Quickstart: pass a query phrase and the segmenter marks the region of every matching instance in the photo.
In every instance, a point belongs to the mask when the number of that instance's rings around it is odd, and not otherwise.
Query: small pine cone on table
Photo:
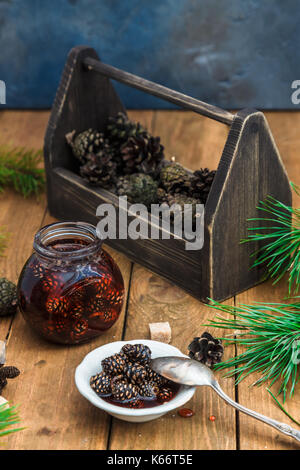
[[[17,295],[17,288],[15,284],[5,278],[0,278],[0,316],[13,315],[17,310],[17,302],[18,304]]]
[[[203,363],[207,366],[211,368],[215,364],[221,362],[224,350],[221,340],[214,338],[209,332],[205,332],[199,337],[195,337],[188,347],[189,353],[189,357]]]
[[[13,379],[19,376],[20,372],[18,368],[13,366],[6,366],[0,365],[0,393],[7,384],[7,379]]]

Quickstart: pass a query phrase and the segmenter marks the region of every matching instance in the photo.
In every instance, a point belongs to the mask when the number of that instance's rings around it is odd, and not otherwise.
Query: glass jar
[[[25,264],[18,282],[18,295],[19,307],[25,320],[31,325],[33,329],[44,337],[54,342],[66,344],[74,344],[84,342],[101,334],[110,328],[115,323],[119,316],[122,308],[124,296],[124,284],[122,275],[117,265],[109,254],[102,249],[102,241],[97,236],[95,226],[82,222],[63,222],[49,225],[41,229],[34,238],[34,252]]]

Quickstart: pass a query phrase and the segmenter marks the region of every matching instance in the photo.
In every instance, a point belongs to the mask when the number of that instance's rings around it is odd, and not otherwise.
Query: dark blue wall
[[[103,61],[221,107],[228,108],[254,107],[259,108],[295,108],[290,99],[292,81],[300,78],[300,0],[97,0],[0,0],[0,79],[5,81],[7,89],[7,106],[14,108],[46,108],[51,106],[68,51],[75,45],[84,44],[94,47]],[[127,108],[161,108],[171,106],[157,99],[120,85],[118,90]]]

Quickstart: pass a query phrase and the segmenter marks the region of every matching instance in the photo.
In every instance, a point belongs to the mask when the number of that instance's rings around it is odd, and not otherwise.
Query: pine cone
[[[114,375],[123,374],[124,368],[126,364],[126,359],[124,355],[122,354],[115,354],[113,355],[108,357],[102,360],[101,364],[103,369],[106,374],[110,375]]]
[[[149,347],[143,344],[130,344],[128,343],[123,346],[121,350],[130,360],[139,362],[141,364],[149,364],[151,359],[151,351]]]
[[[195,337],[188,347],[189,353],[189,357],[205,364],[206,366],[211,367],[215,364],[221,362],[224,350],[222,344],[221,340],[215,339],[212,335],[205,331],[200,337]]]
[[[0,366],[0,394],[5,386],[7,385],[7,379],[12,379],[18,376],[20,373],[19,369],[13,366]]]
[[[86,156],[86,163],[80,167],[80,173],[83,178],[92,185],[102,187],[108,189],[112,188],[115,184],[116,180],[116,170],[117,166],[113,155],[110,150],[104,148],[96,154],[91,153]]]
[[[188,172],[178,163],[170,162],[161,169],[160,176],[161,183],[163,188],[169,193],[177,193],[177,192],[189,194],[191,184],[190,180],[191,178]]]
[[[112,380],[111,383],[111,387],[113,398],[118,401],[128,401],[134,399],[136,399],[138,395],[138,391],[137,387],[133,384],[129,383],[127,383],[123,380]]]
[[[205,203],[207,199],[214,177],[215,177],[216,171],[211,171],[207,168],[196,170],[193,174],[191,181],[191,196],[201,200],[201,202]]]
[[[115,148],[120,148],[130,137],[134,137],[145,132],[145,130],[140,123],[136,123],[129,120],[126,114],[119,112],[116,117],[108,117],[108,123],[106,129],[106,135],[110,142],[110,145]]]
[[[0,278],[0,316],[12,315],[16,312],[17,308],[17,289],[15,284],[5,278]]]
[[[120,150],[120,154],[123,161],[123,170],[125,174],[144,173],[155,178],[159,175],[164,157],[163,147],[160,143],[160,138],[151,136],[146,130],[144,132],[129,138],[126,143],[123,144]]]
[[[141,383],[146,379],[147,373],[146,369],[142,365],[134,363],[129,362],[125,365],[124,369],[124,373],[130,382],[134,384]]]
[[[90,385],[93,390],[99,395],[110,395],[111,393],[111,377],[104,372],[100,372],[90,378]]]
[[[138,387],[138,391],[140,396],[150,398],[155,398],[157,394],[158,394],[160,389],[159,388],[154,382],[147,382],[140,384]]]
[[[85,164],[87,160],[87,155],[93,153],[97,153],[103,146],[104,140],[104,135],[96,130],[90,128],[82,132],[77,135],[75,130],[69,133],[65,136],[68,143],[71,146],[73,154],[82,164]]]
[[[157,400],[160,402],[164,402],[168,401],[172,399],[174,395],[174,393],[171,389],[167,387],[162,387],[157,395]]]
[[[146,205],[148,207],[153,203],[157,203],[157,194],[158,184],[151,176],[140,173],[138,174],[127,175],[124,177],[119,177],[116,183],[116,190],[118,195],[121,196],[126,195],[129,201],[133,203],[138,203]]]

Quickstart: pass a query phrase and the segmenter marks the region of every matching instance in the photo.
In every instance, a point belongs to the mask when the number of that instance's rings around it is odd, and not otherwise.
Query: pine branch
[[[261,226],[247,229],[253,232],[247,239],[241,240],[241,243],[252,242],[264,242],[264,246],[251,255],[256,257],[253,267],[266,264],[266,268],[268,277],[273,278],[275,285],[288,272],[289,295],[295,294],[299,291],[300,281],[300,208],[296,209],[285,204],[270,196],[268,196],[265,202],[260,202],[258,209],[265,212],[268,215],[265,217],[249,219],[251,221],[259,221],[263,223],[266,222],[270,226]],[[291,183],[293,190],[299,195],[299,190]]]
[[[19,416],[16,412],[16,406],[9,406],[5,403],[1,405],[0,406],[0,437],[24,429],[24,428],[7,429],[7,428],[16,424],[20,422]]]
[[[42,160],[42,151],[40,150],[27,149],[22,147],[14,147],[6,145],[2,145],[0,148],[0,191],[3,191],[4,187],[11,186],[25,197],[33,194],[37,195],[43,188],[45,183],[44,172],[43,168],[41,168]]]
[[[226,376],[237,376],[236,383],[240,382],[250,374],[259,373],[261,377],[251,385],[261,385],[268,381],[272,387],[275,382],[279,383],[279,394],[283,393],[284,402],[289,388],[291,397],[299,380],[300,346],[300,303],[289,304],[279,303],[255,303],[251,305],[243,304],[236,306],[223,305],[210,299],[212,303],[209,306],[221,312],[227,313],[225,317],[219,315],[206,326],[232,330],[232,337],[221,338],[228,344],[234,344],[244,349],[238,356],[231,358],[216,365],[216,369],[230,369]]]

